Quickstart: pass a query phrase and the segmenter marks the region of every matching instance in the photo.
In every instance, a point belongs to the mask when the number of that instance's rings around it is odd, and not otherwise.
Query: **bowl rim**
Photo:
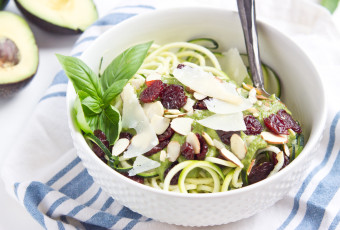
[[[73,141],[78,141],[79,144],[85,145],[86,154],[92,153],[91,158],[99,163],[103,169],[109,173],[120,178],[131,186],[135,186],[140,189],[160,195],[164,195],[174,197],[190,199],[204,199],[217,198],[227,196],[233,196],[255,190],[260,187],[264,187],[279,179],[290,170],[301,162],[310,154],[314,151],[313,148],[319,140],[322,135],[327,116],[326,101],[324,84],[318,72],[310,58],[296,42],[286,34],[268,23],[260,19],[257,18],[258,28],[265,28],[270,30],[270,33],[276,33],[291,44],[294,48],[307,62],[311,71],[315,73],[316,80],[319,81],[320,92],[322,97],[322,105],[320,108],[321,114],[316,127],[313,120],[313,122],[308,140],[299,156],[282,170],[270,177],[256,183],[243,187],[225,192],[196,194],[186,193],[177,193],[154,188],[134,181],[128,178],[111,168],[97,157],[89,147],[79,129],[73,121],[71,113],[72,113],[70,104],[71,100],[70,92],[75,90],[70,80],[68,83],[67,90],[67,113],[69,126],[72,132],[74,132]],[[175,7],[159,9],[149,12],[140,14],[123,21],[118,24],[113,26],[102,34],[81,54],[80,58],[82,61],[89,51],[104,39],[112,34],[121,27],[129,27],[135,23],[135,21],[152,19],[156,16],[173,13],[181,14],[187,11],[196,11],[201,13],[214,12],[220,12],[238,14],[238,12],[234,10],[210,7],[206,8],[199,6],[187,6],[179,8]]]

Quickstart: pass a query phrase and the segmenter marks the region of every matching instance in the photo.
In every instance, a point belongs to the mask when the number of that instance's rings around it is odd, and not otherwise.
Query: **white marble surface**
[[[13,98],[9,100],[0,100],[0,159],[0,171],[3,164],[3,160],[7,155],[11,147],[15,142],[18,136],[20,136],[20,131],[25,124],[30,118],[32,112],[43,94],[52,81],[55,74],[61,69],[55,57],[54,53],[69,54],[72,46],[79,36],[66,36],[50,34],[41,30],[30,23],[30,25],[35,35],[39,50],[40,60],[38,72],[28,86],[23,89]],[[41,228],[25,210],[15,199],[8,195],[4,188],[3,181],[0,179],[0,202],[1,206],[0,213],[0,229],[12,230],[21,229],[39,229]],[[114,4],[112,0],[97,0],[96,2],[99,14],[103,15],[110,9],[110,5]],[[333,16],[340,32],[340,9],[338,9]],[[20,14],[12,0],[7,7],[6,10]],[[199,0],[195,0],[200,3],[207,3],[210,1]],[[315,2],[315,0],[310,1]]]

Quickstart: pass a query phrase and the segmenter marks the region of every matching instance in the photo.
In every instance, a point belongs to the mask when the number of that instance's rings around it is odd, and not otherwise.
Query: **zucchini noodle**
[[[219,147],[214,144],[209,144],[209,154],[202,160],[188,160],[183,156],[178,157],[177,162],[173,163],[166,159],[162,158],[159,153],[151,156],[150,159],[160,162],[160,169],[152,170],[140,176],[144,177],[144,184],[154,188],[160,190],[182,193],[207,193],[224,192],[242,187],[248,185],[248,180],[249,172],[253,166],[250,162],[262,161],[268,159],[269,151],[278,154],[277,159],[279,163],[269,176],[275,174],[282,168],[284,161],[282,150],[283,146],[263,144],[258,147],[253,151],[251,159],[239,159],[240,163],[227,157],[222,158],[218,155],[220,150],[225,147],[229,150],[230,146],[224,145],[217,135],[215,130],[213,130],[215,134],[211,138],[221,143]],[[221,82],[230,82],[231,79],[222,69],[219,61],[225,54],[217,50],[218,46],[217,42],[211,39],[195,39],[190,42],[175,42],[163,45],[153,44],[149,50],[147,55],[141,67],[134,76],[134,82],[137,95],[149,85],[145,84],[150,74],[152,80],[161,80],[168,84],[182,84],[173,74],[174,70],[181,64],[194,68],[199,68],[204,71],[210,73]],[[258,136],[246,135],[242,131],[240,135],[248,149],[254,141],[258,141]],[[121,158],[119,165],[121,172],[132,167],[132,161]],[[292,139],[291,144],[285,146],[286,149],[290,148],[294,154],[296,148],[298,148],[296,139]],[[191,101],[195,102],[195,95],[190,95],[189,87],[185,96],[190,97]],[[203,42],[210,44],[210,49],[195,43]],[[189,115],[189,110],[186,108],[179,111],[183,114]],[[115,103],[121,106],[122,100],[117,100]],[[178,180],[178,184],[173,186],[172,182]],[[247,97],[247,89],[242,91]],[[264,103],[258,103],[259,107]],[[186,136],[177,134],[183,138]],[[167,146],[163,149],[167,152]],[[243,168],[243,162],[247,162]],[[179,141],[181,146],[184,142]],[[237,68],[235,72],[240,71]],[[246,111],[243,116],[247,115]],[[195,111],[191,111],[193,115]]]

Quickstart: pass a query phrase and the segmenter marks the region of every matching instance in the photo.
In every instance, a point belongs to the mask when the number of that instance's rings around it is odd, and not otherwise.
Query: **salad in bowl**
[[[304,147],[304,138],[300,124],[284,103],[280,99],[280,79],[272,68],[263,64],[265,87],[273,96],[267,97],[254,87],[249,73],[246,53],[242,55],[236,47],[220,51],[218,42],[210,38],[196,38],[186,42],[180,41],[160,45],[150,42],[135,45],[129,48],[113,59],[104,70],[99,63],[98,75],[82,61],[74,57],[57,55],[77,94],[72,111],[75,122],[94,153],[106,164],[114,170],[133,180],[156,189],[182,193],[212,193],[238,189],[258,182],[272,176],[284,168],[298,156]]]

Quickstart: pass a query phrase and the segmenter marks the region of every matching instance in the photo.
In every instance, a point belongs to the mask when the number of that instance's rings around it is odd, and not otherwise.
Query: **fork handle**
[[[257,31],[256,23],[255,4],[255,0],[237,0],[238,9],[244,35],[246,47],[248,55],[249,63],[252,76],[253,82],[256,88],[264,89],[264,83],[259,51]]]

